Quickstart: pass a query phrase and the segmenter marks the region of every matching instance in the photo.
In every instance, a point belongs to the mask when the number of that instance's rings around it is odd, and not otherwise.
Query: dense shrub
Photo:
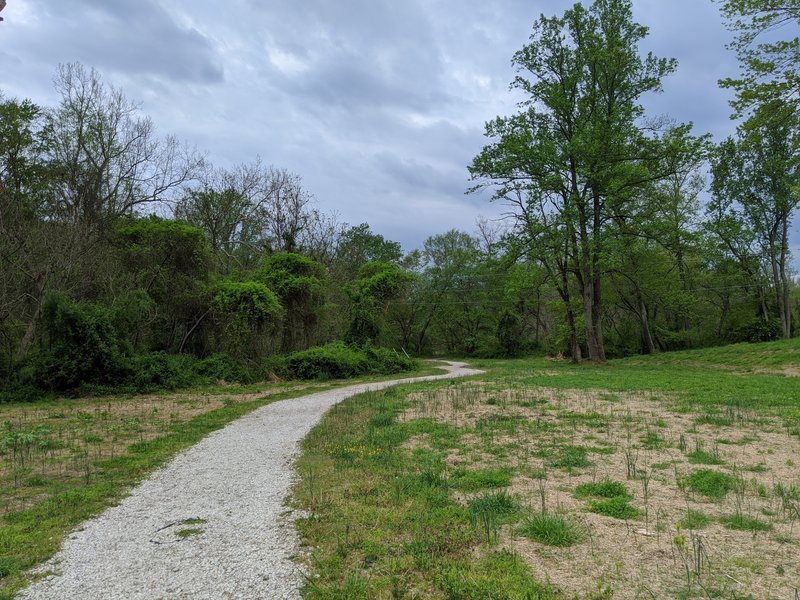
[[[188,355],[177,355],[159,352],[137,355],[132,358],[131,363],[133,372],[128,382],[139,391],[151,391],[159,389],[173,390],[182,387],[188,387],[198,382],[197,360]]]
[[[281,359],[276,367],[281,376],[295,379],[348,378],[368,374],[388,374],[411,370],[416,367],[416,362],[391,350],[371,347],[358,348],[338,342],[313,348],[291,354]]]
[[[220,329],[220,341],[224,351],[241,358],[247,357],[260,358],[267,354],[273,333],[277,330],[284,311],[276,295],[264,284],[253,281],[238,282],[229,281],[219,283],[214,290],[212,304],[214,318]]]
[[[253,383],[263,379],[264,372],[253,368],[246,365],[242,362],[227,354],[217,353],[201,360],[197,364],[197,372],[199,376],[212,382],[217,382],[221,381],[243,383]]]
[[[777,340],[782,337],[782,326],[780,320],[774,319],[766,321],[760,319],[749,324],[732,331],[729,336],[731,342],[764,342]]]
[[[501,357],[508,358],[518,357],[522,351],[523,345],[523,325],[522,320],[516,313],[506,310],[501,316],[498,322],[496,334],[499,346],[499,353]]]
[[[364,351],[370,363],[370,373],[389,374],[413,370],[417,367],[417,363],[412,359],[393,350],[377,347],[366,347]]]
[[[113,325],[112,315],[106,308],[88,303],[77,303],[60,294],[51,294],[44,302],[42,323],[44,336],[42,348],[30,357],[30,371],[34,381],[23,382],[48,390],[63,391],[78,387],[84,383],[114,384],[125,380],[130,375],[129,350]]]

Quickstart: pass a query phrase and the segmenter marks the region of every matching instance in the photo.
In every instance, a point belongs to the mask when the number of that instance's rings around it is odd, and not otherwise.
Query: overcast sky
[[[105,81],[122,88],[155,122],[161,134],[173,133],[205,151],[213,162],[224,167],[256,158],[299,174],[324,211],[334,211],[349,223],[369,222],[373,229],[411,249],[430,235],[455,227],[473,232],[476,217],[499,212],[484,197],[463,195],[469,184],[466,167],[483,146],[483,123],[496,116],[515,112],[514,99],[507,87],[513,77],[510,56],[527,41],[532,23],[540,13],[559,14],[573,3],[558,0],[230,0],[9,0],[0,25],[0,89],[7,95],[52,106],[56,101],[52,80],[57,64],[76,61],[99,70]],[[735,124],[729,120],[728,93],[718,89],[716,80],[737,73],[737,61],[725,47],[731,36],[723,27],[717,5],[710,0],[634,0],[635,19],[651,29],[642,49],[679,60],[678,72],[664,81],[664,94],[643,99],[651,114],[668,114],[679,121],[693,121],[697,133],[710,132],[719,140],[733,131]]]

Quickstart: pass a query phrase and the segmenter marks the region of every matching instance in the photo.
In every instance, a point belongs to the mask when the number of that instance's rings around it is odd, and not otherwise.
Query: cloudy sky
[[[507,89],[513,74],[509,58],[527,41],[531,25],[540,13],[559,14],[573,3],[560,0],[229,0],[9,0],[0,25],[0,88],[6,96],[31,99],[46,106],[56,103],[52,80],[57,64],[76,61],[99,70],[105,81],[122,88],[155,122],[161,134],[174,133],[205,151],[213,162],[224,167],[256,158],[300,174],[322,209],[337,212],[345,222],[369,222],[373,229],[411,249],[430,235],[455,227],[472,232],[477,216],[498,214],[484,197],[463,195],[469,184],[466,167],[484,144],[483,123],[494,116],[514,113],[516,100]],[[635,19],[651,28],[643,49],[679,60],[679,71],[664,82],[665,93],[644,99],[651,114],[668,114],[680,121],[693,121],[697,133],[710,132],[719,140],[733,131],[727,93],[717,89],[716,80],[737,73],[736,61],[725,45],[731,37],[722,24],[717,5],[710,0],[634,0]]]

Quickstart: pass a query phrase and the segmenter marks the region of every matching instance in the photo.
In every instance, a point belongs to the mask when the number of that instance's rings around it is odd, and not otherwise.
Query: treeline
[[[504,223],[479,222],[475,235],[455,230],[429,237],[422,247],[408,252],[363,224],[347,226],[319,209],[298,175],[255,161],[228,169],[214,167],[195,150],[170,137],[158,137],[150,120],[121,94],[80,65],[61,66],[55,79],[60,101],[55,107],[40,107],[26,100],[0,98],[0,367],[7,398],[57,391],[111,387],[144,390],[218,380],[249,381],[270,377],[336,377],[373,372],[388,373],[413,367],[409,355],[514,356],[534,351],[597,360],[631,354],[791,336],[795,332],[800,294],[791,276],[788,231],[798,198],[795,106],[779,98],[757,106],[734,138],[717,145],[683,125],[646,116],[637,99],[660,88],[660,79],[676,68],[674,61],[639,56],[637,45],[647,30],[632,22],[630,1],[605,0],[536,22],[531,42],[513,57],[519,74],[513,85],[530,96],[519,114],[487,124],[490,142],[469,167],[477,188],[488,187],[511,208]]]

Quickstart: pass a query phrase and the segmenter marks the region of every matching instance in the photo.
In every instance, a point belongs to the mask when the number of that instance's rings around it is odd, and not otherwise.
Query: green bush
[[[341,342],[337,342],[327,345],[293,353],[276,361],[275,369],[281,376],[291,379],[344,379],[369,374],[390,374],[414,369],[417,365],[414,360],[403,357],[388,349],[367,347],[362,349],[349,346]]]
[[[188,355],[176,355],[157,352],[133,356],[131,363],[134,372],[130,378],[130,383],[138,391],[152,391],[160,389],[173,390],[182,387],[187,387],[198,383],[197,360]]]
[[[242,362],[227,354],[217,353],[203,359],[197,363],[197,371],[200,376],[213,382],[221,381],[243,383],[255,383],[263,378],[264,373],[246,365]]]
[[[516,313],[506,310],[501,316],[498,322],[496,334],[499,346],[499,353],[501,358],[512,358],[520,355],[523,347],[523,323],[521,318]]]
[[[113,325],[112,315],[106,308],[92,304],[75,302],[61,294],[50,294],[44,302],[42,323],[43,333],[43,348],[33,354],[30,359],[32,381],[24,382],[46,390],[65,391],[80,387],[83,383],[116,384],[126,380],[130,373],[129,349]]]
[[[777,340],[782,337],[782,326],[780,320],[774,319],[767,321],[760,319],[749,324],[736,329],[729,334],[729,338],[731,342],[764,342]]]

